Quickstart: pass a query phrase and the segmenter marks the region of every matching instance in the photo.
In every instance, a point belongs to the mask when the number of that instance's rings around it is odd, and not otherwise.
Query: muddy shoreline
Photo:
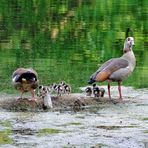
[[[87,103],[82,109],[78,111],[74,111],[72,107],[73,103],[70,99],[62,105],[60,101],[64,102],[61,98],[58,104],[53,104],[54,109],[44,111],[45,110],[11,111],[3,108],[5,107],[1,103],[0,122],[0,146],[3,147],[38,147],[36,148],[45,147],[52,147],[79,148],[83,147],[90,148],[129,148],[148,148],[148,97],[148,89],[140,89],[136,90],[130,87],[123,87],[124,102],[115,104],[109,101],[102,98],[101,97],[102,101],[94,101],[93,98],[86,98],[93,104]],[[2,102],[7,100],[12,101],[17,99],[17,95],[0,94],[0,99]],[[73,98],[78,99],[86,99],[83,93],[79,93],[75,94],[72,94]],[[117,87],[111,89],[113,99],[115,100],[118,98],[117,94]],[[104,98],[108,98],[106,93]],[[8,107],[8,103],[5,103],[6,107]],[[69,98],[66,96],[62,96],[64,97]],[[53,110],[56,108],[58,110]]]
[[[52,96],[51,99],[53,104],[53,108],[49,109],[48,109],[44,106],[43,99],[39,98],[36,98],[36,101],[32,101],[31,99],[27,98],[18,99],[17,97],[12,97],[0,99],[0,108],[6,109],[12,111],[39,111],[50,110],[48,111],[68,110],[79,111],[79,110],[93,107],[103,105],[103,104],[114,103],[114,104],[119,103],[117,98],[112,101],[106,97],[95,98],[93,97],[86,97],[84,94],[80,93],[73,93],[71,94],[63,95],[59,97]],[[128,100],[121,102],[123,103],[127,101]]]
[[[113,96],[111,101],[106,94],[105,97],[93,98],[95,97],[86,96],[82,91],[82,93],[77,93],[65,94],[61,96],[57,97],[58,96],[52,96],[51,99],[53,104],[53,108],[50,108],[50,109],[44,106],[44,103],[42,98],[36,97],[36,101],[32,101],[29,97],[25,97],[21,99],[18,99],[18,97],[13,95],[10,95],[6,94],[0,95],[0,108],[5,109],[12,111],[52,111],[65,110],[78,111],[84,109],[99,107],[109,104],[113,104],[115,105],[129,103],[141,103],[141,99],[143,100],[147,100],[147,96],[142,90],[138,90],[139,93],[137,93],[137,91],[132,88],[128,87],[129,88],[123,87],[123,94],[125,95],[122,102],[119,101],[118,96],[115,96],[115,94],[118,94],[117,89],[115,86],[113,90],[112,88]],[[83,88],[81,88],[83,92]],[[130,92],[133,91],[132,93]]]

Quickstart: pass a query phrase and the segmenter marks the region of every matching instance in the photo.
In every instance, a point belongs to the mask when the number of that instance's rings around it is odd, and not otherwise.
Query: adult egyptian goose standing
[[[12,77],[12,83],[15,88],[21,92],[21,97],[20,95],[21,99],[24,92],[29,92],[27,91],[31,92],[32,98],[33,101],[35,98],[35,94],[34,90],[38,87],[38,83],[39,83],[37,76],[38,78],[37,72],[31,68],[18,68],[17,70],[13,72]]]
[[[109,60],[102,65],[90,78],[89,82],[87,83],[91,84],[95,82],[102,82],[107,80],[108,82],[108,94],[110,99],[111,99],[110,90],[110,81],[114,81],[118,82],[119,99],[122,100],[121,87],[121,82],[129,76],[133,71],[135,67],[136,63],[135,55],[134,54],[132,50],[132,46],[134,45],[134,38],[132,37],[127,37],[124,43],[123,54],[122,56],[118,58],[114,58]]]

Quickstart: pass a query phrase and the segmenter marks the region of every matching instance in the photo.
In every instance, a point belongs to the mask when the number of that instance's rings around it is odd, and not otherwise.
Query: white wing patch
[[[11,81],[16,82],[20,75],[17,75],[11,79],[13,80]]]

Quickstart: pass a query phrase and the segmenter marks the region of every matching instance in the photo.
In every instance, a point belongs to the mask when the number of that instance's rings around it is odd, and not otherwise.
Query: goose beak
[[[90,81],[89,79],[88,84],[92,84],[96,81],[94,79],[90,78]]]
[[[134,46],[135,46],[134,39],[132,42],[131,40],[131,45]]]

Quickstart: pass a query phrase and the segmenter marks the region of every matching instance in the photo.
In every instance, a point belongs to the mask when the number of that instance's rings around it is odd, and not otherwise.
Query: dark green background
[[[133,49],[135,53],[137,61],[137,65],[135,70],[131,77],[122,83],[125,85],[141,88],[142,87],[148,87],[148,37],[146,37],[148,32],[148,24],[147,20],[148,14],[148,0],[0,0],[0,86],[1,84],[0,91],[5,92],[12,92],[13,89],[11,85],[11,75],[14,70],[19,67],[32,67],[38,72],[40,81],[41,84],[48,85],[54,82],[58,82],[64,80],[72,85],[72,90],[77,91],[80,86],[86,86],[90,75],[97,69],[97,65],[102,63],[112,57],[121,56],[124,41],[127,31],[129,36],[134,36],[136,45]]]

